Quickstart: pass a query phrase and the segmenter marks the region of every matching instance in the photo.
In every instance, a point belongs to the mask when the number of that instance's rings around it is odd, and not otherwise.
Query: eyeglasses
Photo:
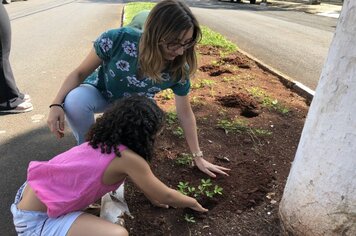
[[[165,44],[168,50],[172,51],[176,51],[182,47],[183,47],[183,50],[185,50],[195,45],[195,40],[192,40],[184,44],[178,43],[167,43],[163,42],[163,44]]]

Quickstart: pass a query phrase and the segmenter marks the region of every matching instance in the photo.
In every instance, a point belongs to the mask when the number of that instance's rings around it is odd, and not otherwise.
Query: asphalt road
[[[76,67],[92,47],[92,42],[103,32],[108,29],[118,27],[121,21],[122,1],[114,0],[88,0],[84,1],[58,0],[31,0],[26,2],[18,1],[5,6],[11,18],[12,32],[12,43],[11,60],[14,73],[20,90],[30,94],[34,105],[34,111],[22,114],[0,116],[0,215],[0,236],[7,236],[16,235],[11,220],[10,206],[18,187],[26,180],[26,170],[30,160],[46,160],[74,145],[74,139],[68,131],[66,137],[59,141],[49,133],[46,123],[48,112],[48,106],[55,95],[62,81],[68,73]]]
[[[206,25],[225,36],[238,45],[240,49],[248,53],[268,65],[295,80],[302,83],[311,89],[315,90],[324,64],[337,22],[337,19],[328,17],[309,14],[299,11],[289,11],[284,9],[273,7],[265,7],[258,5],[232,3],[228,2],[219,2],[216,0],[206,1],[190,1],[194,13],[201,24]]]

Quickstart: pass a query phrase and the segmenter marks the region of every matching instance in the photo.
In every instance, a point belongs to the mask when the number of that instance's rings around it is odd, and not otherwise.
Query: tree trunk
[[[298,148],[284,191],[280,206],[279,212],[282,225],[286,233],[290,235],[316,236],[327,235],[356,235],[356,23],[356,0],[345,0],[326,62],[324,66],[318,86],[307,117]]]

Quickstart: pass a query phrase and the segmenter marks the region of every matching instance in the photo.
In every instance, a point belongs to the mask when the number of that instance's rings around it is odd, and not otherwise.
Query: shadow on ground
[[[0,168],[1,172],[0,177],[0,197],[1,201],[0,208],[1,213],[0,224],[0,235],[7,236],[16,235],[12,222],[12,216],[10,210],[10,206],[13,200],[17,190],[23,183],[26,179],[26,172],[29,162],[35,160],[49,160],[54,156],[66,150],[75,145],[75,141],[71,134],[67,132],[63,139],[58,140],[51,134],[46,126],[45,126],[9,140],[4,143],[1,143],[0,150]]]

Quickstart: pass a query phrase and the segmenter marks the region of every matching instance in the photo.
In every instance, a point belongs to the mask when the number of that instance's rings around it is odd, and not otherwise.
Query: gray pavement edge
[[[296,93],[304,98],[310,103],[314,97],[315,91],[311,89],[303,84],[297,81],[277,70],[261,61],[255,57],[244,51],[239,48],[238,51],[240,52],[252,60],[261,68],[277,77],[282,83],[284,86],[296,92]]]

